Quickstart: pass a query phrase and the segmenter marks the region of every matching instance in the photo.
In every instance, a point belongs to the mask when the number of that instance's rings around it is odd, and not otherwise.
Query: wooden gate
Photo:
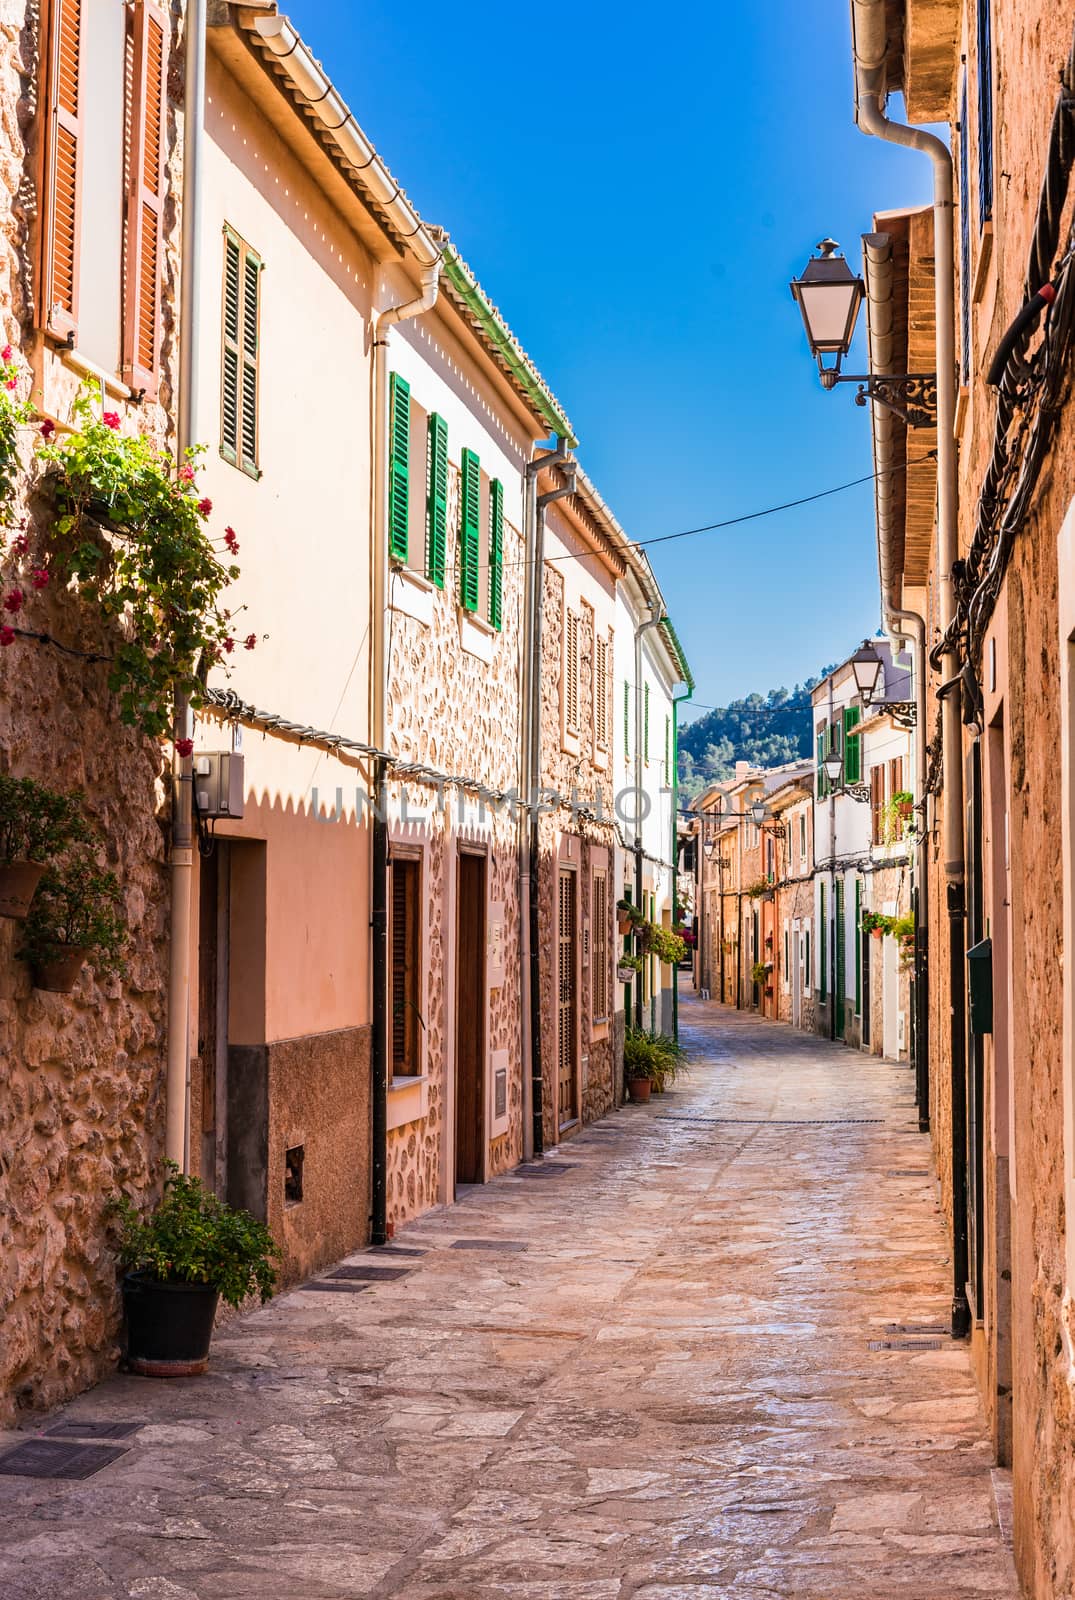
[[[576,929],[577,889],[575,871],[561,869],[559,876],[558,943],[558,1116],[561,1129],[577,1120],[576,1071]]]

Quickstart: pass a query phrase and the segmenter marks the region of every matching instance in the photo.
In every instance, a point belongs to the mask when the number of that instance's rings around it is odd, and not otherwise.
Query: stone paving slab
[[[345,1600],[976,1600],[1015,1600],[1005,1479],[994,1467],[964,1345],[895,1330],[947,1323],[949,1264],[925,1138],[916,1131],[907,1069],[685,996],[680,1013],[692,1063],[689,1079],[646,1107],[625,1107],[548,1158],[563,1167],[552,1182],[507,1176],[408,1227],[390,1264],[404,1276],[367,1282],[359,1295],[293,1291],[219,1330],[205,1377],[165,1383],[119,1375],[51,1419],[0,1437],[1,1450],[65,1423],[140,1422],[120,1459],[85,1481],[0,1478],[0,1594],[7,1600]],[[361,1252],[340,1266],[367,1268],[372,1256]],[[885,1338],[914,1347],[870,1352]]]

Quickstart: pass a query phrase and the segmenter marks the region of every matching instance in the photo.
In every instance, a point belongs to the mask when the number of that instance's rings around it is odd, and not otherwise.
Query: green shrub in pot
[[[36,986],[67,993],[73,987],[85,961],[90,961],[101,978],[121,971],[128,932],[122,909],[120,884],[114,874],[100,868],[91,849],[85,845],[69,853],[60,862],[45,869],[25,921],[19,957],[32,965]]]
[[[57,857],[72,844],[88,840],[91,835],[85,815],[84,796],[78,791],[56,791],[33,779],[0,774],[0,915],[20,919],[25,916],[46,864]]]

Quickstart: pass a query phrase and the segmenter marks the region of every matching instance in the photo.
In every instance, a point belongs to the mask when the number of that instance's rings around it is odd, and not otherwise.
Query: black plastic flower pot
[[[199,1375],[206,1370],[219,1295],[215,1289],[203,1284],[164,1282],[140,1273],[127,1273],[123,1281],[123,1295],[128,1334],[127,1365],[131,1372],[154,1377],[178,1377]]]

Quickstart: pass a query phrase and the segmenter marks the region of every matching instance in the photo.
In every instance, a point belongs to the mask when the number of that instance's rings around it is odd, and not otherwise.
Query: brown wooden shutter
[[[391,869],[391,939],[390,943],[392,1015],[391,1019],[392,1071],[395,1076],[416,1075],[420,1069],[419,1026],[419,862],[403,859],[393,862]]]
[[[52,0],[49,13],[47,100],[48,120],[46,132],[42,203],[42,247],[39,325],[73,343],[77,336],[82,161],[81,0]]]
[[[135,0],[133,11],[133,67],[128,130],[128,181],[125,268],[122,375],[129,386],[155,398],[159,384],[160,288],[164,186],[164,162],[168,28],[165,14],[150,0]]]
[[[573,734],[578,733],[579,698],[578,615],[568,609],[566,614],[565,707],[565,719],[567,731]]]
[[[885,796],[884,788],[885,776],[883,765],[875,765],[871,770],[870,776],[871,790],[872,841],[875,845],[883,843],[883,811]]]

